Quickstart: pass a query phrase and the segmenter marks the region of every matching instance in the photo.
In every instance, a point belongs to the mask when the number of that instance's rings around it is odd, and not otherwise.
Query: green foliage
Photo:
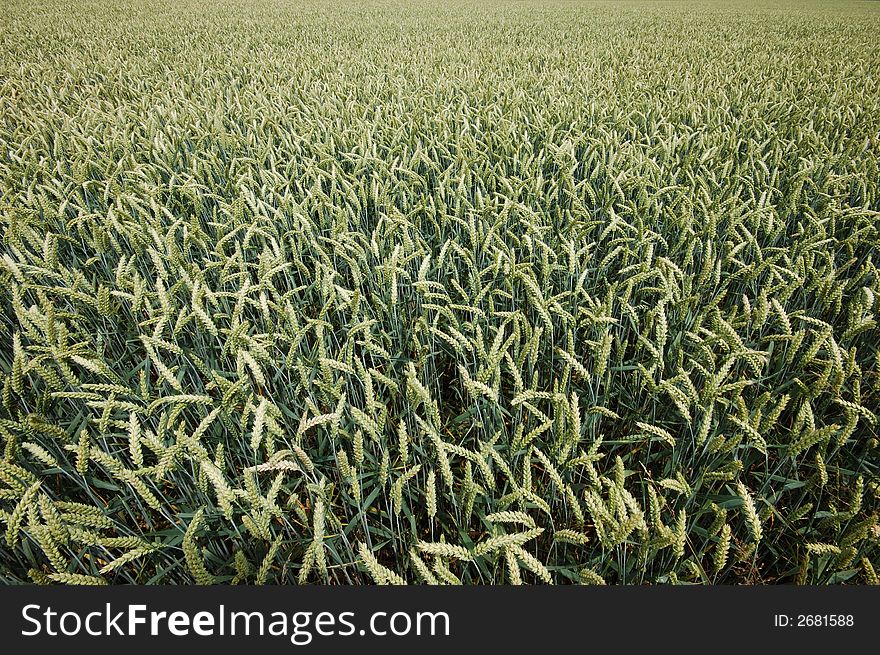
[[[70,4],[6,2],[0,53],[0,524],[0,581],[7,583],[431,583],[876,583],[880,552],[880,335],[877,328],[880,207],[880,10],[870,5],[743,6],[564,2],[339,3],[248,0]]]

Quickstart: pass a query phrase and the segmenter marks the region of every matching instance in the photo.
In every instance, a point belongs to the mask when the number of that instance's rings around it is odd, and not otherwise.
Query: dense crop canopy
[[[726,7],[685,3],[491,2],[89,1],[8,0],[0,31],[0,580],[75,583],[473,583],[876,582],[880,556],[878,415],[880,411],[880,251],[880,8],[870,3]]]

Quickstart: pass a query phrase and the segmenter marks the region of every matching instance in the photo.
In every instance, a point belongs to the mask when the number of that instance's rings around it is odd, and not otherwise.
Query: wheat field
[[[877,584],[880,561],[880,336],[876,318],[880,293],[880,6],[874,3],[703,4],[680,2],[501,1],[159,0],[75,0],[61,8],[33,0],[7,0],[0,26],[0,582],[63,584],[777,584]]]

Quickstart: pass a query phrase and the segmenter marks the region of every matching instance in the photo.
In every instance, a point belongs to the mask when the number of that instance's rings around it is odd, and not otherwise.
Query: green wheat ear
[[[403,585],[407,584],[406,580],[386,567],[380,564],[364,543],[360,543],[358,550],[363,564],[376,583],[380,584]]]
[[[737,492],[743,503],[742,508],[746,523],[748,526],[752,540],[756,545],[761,541],[763,534],[763,527],[755,506],[754,501],[749,491],[741,481],[736,483]]]
[[[214,576],[209,573],[206,567],[201,551],[196,540],[196,534],[202,526],[204,519],[204,508],[200,508],[195,514],[187,527],[183,541],[183,549],[187,565],[193,576],[197,584],[207,585],[214,584]]]

